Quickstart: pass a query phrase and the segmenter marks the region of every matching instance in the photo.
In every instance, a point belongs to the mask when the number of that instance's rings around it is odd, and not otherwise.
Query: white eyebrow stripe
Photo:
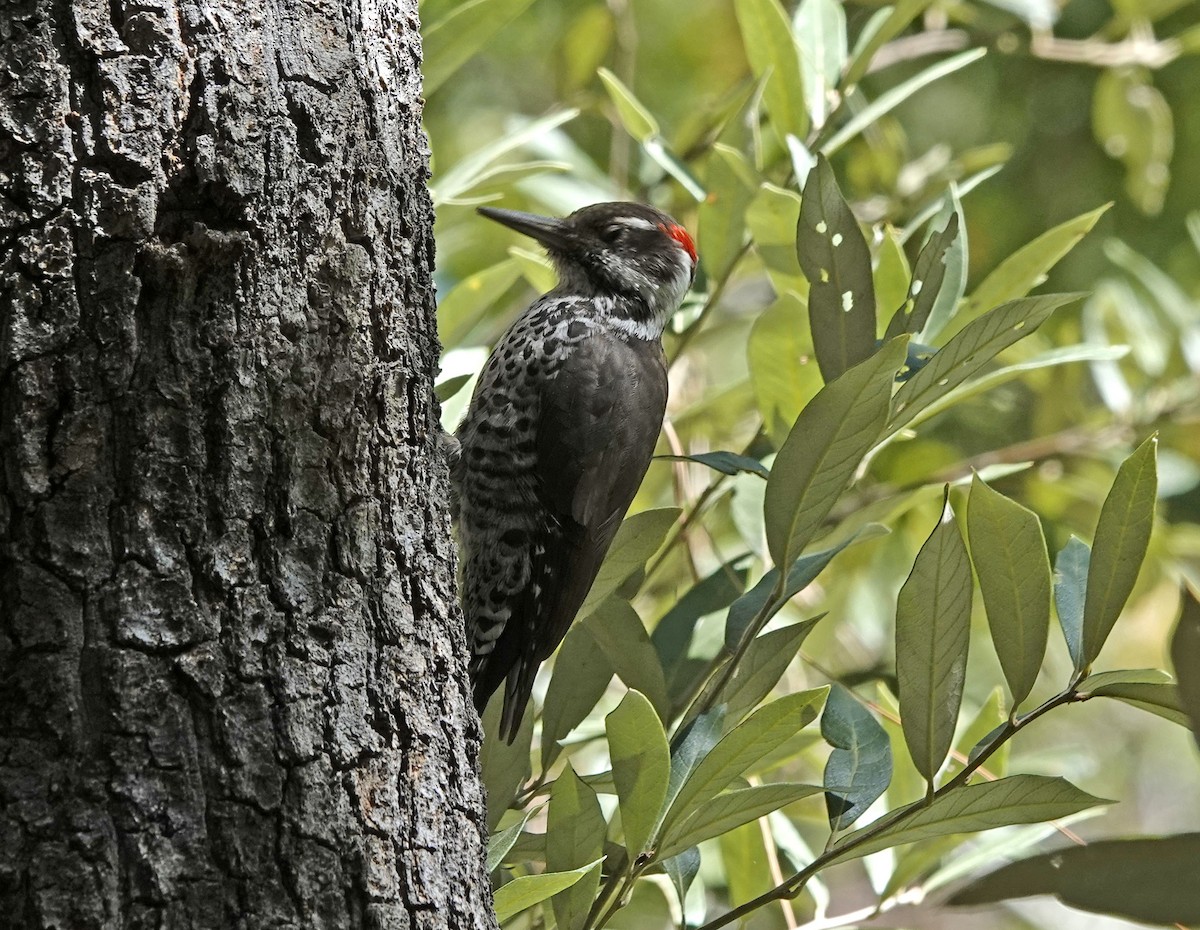
[[[647,230],[655,229],[658,227],[649,221],[639,217],[621,217],[616,220],[617,223],[629,227]]]

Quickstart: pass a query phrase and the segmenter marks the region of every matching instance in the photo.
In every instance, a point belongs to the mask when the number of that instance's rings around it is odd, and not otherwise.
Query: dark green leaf
[[[1194,924],[1200,922],[1200,883],[1197,879],[1197,864],[1200,860],[1200,832],[1163,837],[1091,841],[1088,846],[1063,849],[1007,865],[967,886],[949,901],[955,905],[977,905],[1040,894],[1053,894],[1069,906],[1149,924]]]
[[[1190,720],[1190,727],[1200,748],[1200,602],[1186,587],[1183,592],[1183,610],[1171,640],[1171,658],[1178,683],[1181,703]]]
[[[660,854],[668,857],[713,837],[727,832],[799,800],[822,791],[818,786],[780,783],[755,786],[731,791],[711,799],[665,833]]]
[[[825,768],[826,801],[831,829],[836,832],[849,826],[887,790],[892,775],[892,758],[889,740],[884,730],[871,714],[843,686],[834,684],[830,690],[822,716],[821,733],[833,748]]]
[[[660,721],[651,704],[640,692],[630,691],[615,710],[606,719],[606,727],[625,840],[631,859],[635,859],[651,839],[666,797],[671,762],[666,737]]]
[[[969,640],[973,584],[970,563],[949,502],[947,488],[941,520],[918,553],[912,571],[899,593],[896,622],[896,664],[903,731],[915,767],[931,785],[952,743],[964,683]]]
[[[813,628],[822,616],[759,635],[750,645],[719,699],[728,707],[728,717],[739,721],[743,715],[759,704],[773,689]]]
[[[471,379],[472,375],[467,374],[452,377],[438,383],[435,388],[435,393],[439,403],[444,403],[448,400],[456,395]]]
[[[546,868],[552,872],[567,872],[602,858],[607,825],[594,791],[579,779],[569,764],[556,780],[551,790],[546,827]],[[551,901],[558,927],[562,930],[581,930],[599,887],[600,871],[593,869],[568,888],[555,894]]]
[[[668,808],[672,807],[687,780],[720,739],[725,717],[725,705],[717,705],[695,719],[676,735],[671,744],[671,766],[666,803]]]
[[[972,558],[978,577],[994,645],[1011,692],[1013,710],[1029,695],[1040,670],[1048,639],[1051,592],[1050,565],[1040,521],[1034,513],[990,488],[976,475],[972,482],[968,511],[968,529]]]
[[[598,860],[581,868],[566,872],[550,872],[519,877],[498,889],[494,896],[494,906],[497,920],[502,923],[524,910],[570,887],[597,868],[602,860]]]
[[[1083,657],[1082,634],[1085,596],[1091,549],[1086,543],[1072,535],[1067,544],[1059,553],[1055,562],[1054,597],[1060,624],[1076,671],[1082,671],[1086,663]]]
[[[701,862],[701,855],[698,848],[692,847],[666,859],[661,863],[665,871],[670,878],[677,894],[680,907],[682,912],[688,891],[699,870]]]
[[[695,810],[705,806],[748,768],[771,751],[776,744],[794,734],[816,718],[825,695],[825,688],[788,695],[762,707],[721,739],[694,769],[672,802],[664,821],[664,830],[668,831]]]
[[[705,465],[723,474],[731,476],[741,473],[750,473],[766,479],[770,473],[757,459],[727,451],[716,451],[708,453],[701,453],[693,455],[659,455],[654,458],[658,460],[689,461]]]
[[[1016,775],[996,781],[965,785],[937,797],[927,806],[921,802],[887,815],[890,824],[857,846],[865,830],[876,830],[875,824],[845,836],[835,844],[834,849],[846,848],[846,852],[835,857],[830,864],[860,857],[885,849],[937,836],[975,832],[1013,824],[1035,823],[1064,817],[1108,801],[1087,794],[1061,778],[1031,775]]]
[[[1085,602],[1082,637],[1084,667],[1090,666],[1097,657],[1131,593],[1147,548],[1152,527],[1157,488],[1156,461],[1157,435],[1151,435],[1119,468],[1113,485],[1102,507],[1092,549]]]
[[[895,413],[889,424],[889,433],[894,432],[911,421],[921,410],[971,377],[1002,351],[1036,330],[1056,308],[1078,299],[1078,295],[1065,294],[1025,298],[1005,304],[985,314],[965,327],[898,391],[895,400]]]
[[[509,745],[497,737],[502,704],[502,693],[497,692],[488,704],[481,721],[485,737],[480,758],[482,777],[488,800],[488,827],[493,830],[521,786],[531,773],[530,749],[532,740],[533,714],[528,712],[524,715],[515,740]]]
[[[624,520],[586,599],[578,614],[581,619],[598,607],[610,595],[632,574],[643,567],[646,561],[659,549],[671,527],[682,512],[677,508],[663,508],[640,512]]]
[[[827,384],[870,357],[875,350],[876,338],[875,298],[870,253],[857,221],[841,194],[831,166],[825,158],[818,157],[817,164],[804,188],[796,242],[799,263],[809,283],[808,308],[813,342],[820,370]]]
[[[886,336],[890,338],[906,331],[914,333],[922,331],[929,320],[947,273],[951,250],[958,238],[960,217],[959,211],[951,212],[943,228],[933,233],[919,254],[912,275],[907,297],[912,309],[899,325],[890,322]]]
[[[790,565],[814,537],[867,452],[874,445],[888,417],[893,380],[904,359],[907,340],[903,337],[886,343],[879,352],[826,385],[801,412],[773,464],[764,499],[764,522],[769,548],[776,565]]]

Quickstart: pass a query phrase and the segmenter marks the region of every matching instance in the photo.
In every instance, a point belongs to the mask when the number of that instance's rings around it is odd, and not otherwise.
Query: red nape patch
[[[660,229],[670,237],[678,242],[690,256],[694,264],[698,261],[697,253],[694,242],[688,232],[682,226],[676,225],[668,226],[664,224],[660,224]]]

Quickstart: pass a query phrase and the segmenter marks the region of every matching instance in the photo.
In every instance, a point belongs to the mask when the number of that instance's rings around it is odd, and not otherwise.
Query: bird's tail
[[[509,745],[513,743],[519,730],[526,709],[530,699],[534,681],[540,663],[533,660],[533,656],[522,656],[521,660],[510,670],[505,684],[504,703],[499,732],[500,737]]]

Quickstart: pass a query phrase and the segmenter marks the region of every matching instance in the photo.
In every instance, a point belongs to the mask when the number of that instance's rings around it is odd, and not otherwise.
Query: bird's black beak
[[[523,212],[491,207],[482,206],[477,208],[478,213],[534,239],[549,249],[563,250],[569,247],[573,241],[573,236],[569,226],[560,219]]]

